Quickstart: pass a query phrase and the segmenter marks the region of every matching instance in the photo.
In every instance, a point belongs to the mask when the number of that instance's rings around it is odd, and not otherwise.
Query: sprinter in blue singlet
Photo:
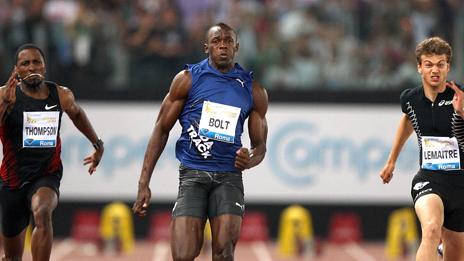
[[[169,92],[163,102],[147,148],[139,181],[138,195],[132,211],[141,216],[146,215],[151,196],[149,185],[153,170],[167,142],[170,131],[178,119],[182,127],[182,133],[176,144],[176,157],[180,161],[178,197],[173,208],[171,230],[171,249],[173,260],[192,260],[199,255],[203,241],[203,233],[207,217],[210,221],[212,234],[212,260],[233,260],[235,246],[239,237],[242,219],[245,209],[244,192],[242,178],[242,171],[257,165],[263,160],[266,152],[267,124],[265,116],[267,111],[268,103],[266,91],[262,86],[253,80],[252,74],[233,61],[239,47],[236,31],[222,22],[213,26],[208,30],[205,48],[208,58],[196,64],[189,65],[174,78]],[[251,148],[243,148],[241,138],[244,128],[244,123],[247,117]]]

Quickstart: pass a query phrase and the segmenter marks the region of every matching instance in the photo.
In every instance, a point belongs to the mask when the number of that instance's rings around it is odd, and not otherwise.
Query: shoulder
[[[423,93],[422,88],[423,87],[417,87],[413,88],[405,89],[404,92],[403,90],[400,96],[400,100],[401,102],[409,100],[413,98],[417,97]]]
[[[176,97],[180,98],[185,97],[187,96],[190,90],[192,81],[192,77],[190,72],[186,69],[185,69],[176,74],[171,84],[169,92],[170,95]]]
[[[57,84],[56,86],[58,94],[61,96],[62,95],[68,96],[69,95],[73,95],[73,92],[68,87],[62,86]]]
[[[253,91],[263,92],[266,93],[266,89],[258,82],[254,80],[253,79],[252,84]]]
[[[67,87],[56,84],[57,91],[60,102],[61,105],[64,110],[66,110],[74,105],[75,105],[75,100],[73,92]]]
[[[177,73],[172,82],[171,87],[171,91],[173,87],[180,88],[184,88],[188,87],[188,89],[191,85],[192,79],[191,73],[186,69],[185,69]]]
[[[208,68],[208,58],[205,59],[197,63],[190,64],[186,64],[185,66],[185,70],[188,71],[190,71],[194,73],[198,73]]]
[[[179,81],[183,82],[187,81],[191,81],[191,73],[188,69],[184,69],[177,73],[174,78],[174,81]]]
[[[252,84],[252,90],[254,107],[259,106],[264,106],[267,110],[268,102],[268,97],[266,89],[258,82],[257,81],[253,81]]]

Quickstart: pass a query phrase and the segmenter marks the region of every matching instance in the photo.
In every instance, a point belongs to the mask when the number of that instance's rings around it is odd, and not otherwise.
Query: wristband
[[[97,150],[101,150],[103,147],[104,143],[99,137],[98,140],[94,143],[91,145]]]

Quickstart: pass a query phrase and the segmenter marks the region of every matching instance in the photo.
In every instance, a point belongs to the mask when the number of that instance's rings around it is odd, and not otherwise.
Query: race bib
[[[59,120],[59,111],[50,111],[46,112],[23,112],[24,119],[23,122],[23,148],[40,148],[55,147],[56,145],[58,132]]]
[[[234,143],[235,133],[236,127],[240,113],[241,109],[236,107],[221,104],[207,101],[204,101],[203,105],[199,128],[199,135],[205,137],[218,141],[230,143]]]
[[[422,164],[421,168],[429,170],[460,170],[460,159],[459,148],[457,140],[455,137],[450,138],[448,137],[442,137],[422,136]]]

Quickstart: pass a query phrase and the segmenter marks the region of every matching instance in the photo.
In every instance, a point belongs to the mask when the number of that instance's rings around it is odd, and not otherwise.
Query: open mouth
[[[28,75],[24,78],[22,79],[25,80],[32,78],[36,78],[43,79],[44,77],[44,76],[38,73],[32,73]]]

